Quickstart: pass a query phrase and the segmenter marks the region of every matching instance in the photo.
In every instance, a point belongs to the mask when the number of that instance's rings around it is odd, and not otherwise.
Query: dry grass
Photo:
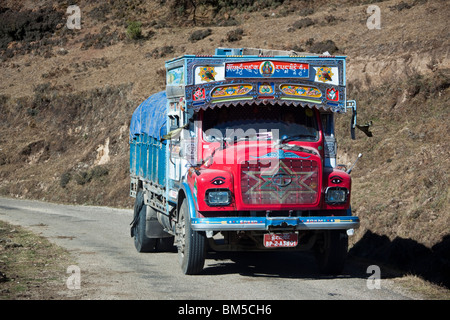
[[[416,294],[421,297],[425,297],[425,299],[430,300],[450,300],[450,291],[446,289],[441,286],[436,285],[426,281],[416,275],[409,274],[402,277],[393,279],[396,284],[400,284],[404,288],[410,293]]]

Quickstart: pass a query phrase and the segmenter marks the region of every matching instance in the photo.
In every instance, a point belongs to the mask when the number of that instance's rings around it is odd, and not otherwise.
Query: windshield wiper
[[[294,135],[287,137],[283,139],[281,139],[281,143],[283,143],[287,142],[292,141],[298,138],[302,138],[307,137],[316,139],[317,137],[316,135],[310,134],[298,134]]]

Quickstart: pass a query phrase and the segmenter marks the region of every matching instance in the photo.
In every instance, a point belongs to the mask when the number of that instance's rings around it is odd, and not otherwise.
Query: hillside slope
[[[375,258],[444,285],[449,285],[450,248],[449,177],[450,146],[447,138],[449,130],[449,58],[448,1],[430,0],[386,1],[375,3],[381,10],[381,29],[369,30],[367,26],[369,1],[249,1],[239,5],[237,1],[224,1],[216,10],[206,5],[194,8],[188,6],[188,1],[80,1],[81,30],[70,30],[65,26],[68,1],[3,1],[0,8],[0,50],[1,54],[0,115],[0,195],[68,203],[132,207],[132,200],[128,195],[128,128],[133,109],[148,96],[164,88],[164,60],[184,54],[212,54],[217,46],[240,47],[257,47],[347,55],[348,97],[357,100],[359,122],[373,121],[372,139],[357,131],[357,141],[350,140],[349,129],[350,115],[343,115],[338,121],[340,163],[350,164],[359,152],[364,155],[353,172],[352,210],[361,217],[362,225],[353,238],[351,253],[362,257]],[[143,22],[141,35],[133,35],[128,27],[131,21]]]

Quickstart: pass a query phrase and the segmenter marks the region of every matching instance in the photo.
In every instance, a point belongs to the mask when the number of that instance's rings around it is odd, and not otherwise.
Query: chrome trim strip
[[[338,230],[357,229],[360,225],[359,218],[351,216],[344,216],[340,217],[302,217],[282,218],[248,217],[206,218],[196,218],[192,219],[192,229],[196,231],[229,231],[250,230],[255,231],[284,230]]]

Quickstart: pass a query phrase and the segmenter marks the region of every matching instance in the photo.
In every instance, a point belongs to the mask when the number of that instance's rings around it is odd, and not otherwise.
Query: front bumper
[[[360,224],[359,218],[355,216],[324,216],[320,217],[232,217],[210,218],[192,218],[191,223],[192,229],[196,231],[260,231],[295,230],[345,230],[358,228]]]

